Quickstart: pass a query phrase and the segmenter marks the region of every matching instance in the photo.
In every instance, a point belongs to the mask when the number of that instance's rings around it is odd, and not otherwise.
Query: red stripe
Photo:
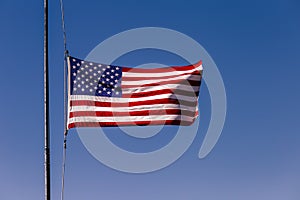
[[[166,104],[178,104],[182,105],[191,106],[192,107],[197,105],[197,101],[193,102],[183,101],[185,100],[170,99],[155,99],[153,100],[149,100],[133,102],[115,103],[117,102],[105,102],[86,100],[71,100],[70,102],[70,106],[87,106],[106,107],[128,107],[144,105]]]
[[[178,120],[165,120],[167,121],[161,120],[157,120],[159,121],[145,121],[127,122],[79,122],[67,124],[69,129],[77,127],[108,127],[127,126],[138,126],[157,125],[177,125],[188,126],[192,124],[193,122],[184,121]]]
[[[122,71],[124,72],[137,73],[160,73],[176,71],[183,71],[195,69],[201,65],[202,63],[202,61],[200,61],[196,63],[191,65],[183,66],[175,66],[163,68],[149,68],[151,69],[134,68],[122,67]]]
[[[163,79],[172,78],[188,75],[199,75],[199,80],[201,77],[200,71],[194,71],[190,73],[179,74],[170,76],[151,77],[146,77],[142,73],[140,77],[127,77],[126,75],[122,76],[122,81],[130,81],[147,80],[152,80]]]
[[[160,90],[144,92],[134,92],[130,94],[123,94],[122,97],[125,98],[137,98],[146,97],[164,94],[173,94],[177,95],[194,96],[198,96],[198,94],[199,92],[190,91],[178,90],[166,89],[162,89]]]
[[[125,89],[126,88],[133,88],[142,87],[159,86],[169,84],[173,84],[195,86],[200,86],[200,80],[198,81],[188,80],[182,79],[178,79],[180,80],[175,80],[163,81],[147,84],[130,85],[122,85],[121,87]]]
[[[159,115],[181,115],[193,117],[196,116],[196,112],[186,110],[174,109],[163,109],[161,110],[154,110],[136,111],[126,112],[122,112],[98,111],[81,111],[71,112],[69,116],[69,118],[78,117],[90,116],[91,117],[110,117],[129,116],[140,116]]]

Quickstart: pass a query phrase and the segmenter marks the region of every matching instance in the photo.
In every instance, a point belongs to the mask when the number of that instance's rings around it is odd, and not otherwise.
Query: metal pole
[[[49,87],[48,82],[49,84],[48,75],[48,0],[44,0],[44,137],[45,141],[44,148],[44,162],[45,182],[45,200],[50,200],[50,155],[49,148],[50,144],[49,135],[50,130],[49,127]]]

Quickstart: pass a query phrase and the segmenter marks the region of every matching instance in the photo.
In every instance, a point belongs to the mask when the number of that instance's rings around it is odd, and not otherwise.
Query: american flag
[[[198,116],[198,98],[202,75],[202,62],[186,66],[177,66],[161,68],[141,69],[143,68],[133,68],[101,64],[82,60],[72,57],[68,57],[68,66],[69,70],[68,85],[69,90],[68,99],[68,129],[76,127],[132,126],[159,125],[191,125]]]

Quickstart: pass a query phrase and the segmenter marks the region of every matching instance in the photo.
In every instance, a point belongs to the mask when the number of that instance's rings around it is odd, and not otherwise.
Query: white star
[[[92,92],[94,90],[91,89],[88,91]]]
[[[107,75],[111,74],[109,73],[111,72],[106,72]]]
[[[81,61],[82,64],[84,64],[84,61]]]
[[[83,78],[86,76],[83,74],[80,76]]]
[[[97,74],[95,73],[92,75],[97,76]]]
[[[108,69],[110,69],[110,66],[107,66]]]
[[[88,71],[86,71],[85,74],[88,75]]]
[[[75,85],[77,81],[75,80],[73,82]]]
[[[93,65],[93,63],[88,63],[91,65]]]
[[[95,70],[98,68],[95,66],[94,69]]]
[[[101,71],[99,69],[98,73],[101,74]]]
[[[102,81],[102,84],[105,84],[105,81]]]
[[[111,82],[110,81],[110,85],[113,85],[115,83]]]
[[[81,84],[84,84],[86,82],[82,81],[81,80]]]
[[[76,79],[80,80],[82,78],[79,77]]]
[[[116,70],[112,69],[111,72],[114,72]]]
[[[80,84],[77,85],[80,89],[81,85]]]
[[[103,65],[99,64],[97,65],[100,67]]]
[[[85,89],[83,88],[80,90],[85,91]]]
[[[117,67],[116,66],[116,70],[119,70],[121,68]]]
[[[91,87],[93,84],[91,81],[90,83]]]
[[[117,95],[120,93],[117,91],[116,94]]]
[[[118,72],[117,74],[116,72],[115,76],[119,76]]]
[[[115,82],[117,83],[118,81],[116,78]]]
[[[94,78],[92,77],[94,76],[89,76],[90,79]]]
[[[73,62],[76,62],[76,59],[73,58],[73,60],[72,58]]]
[[[78,90],[76,89],[78,88],[73,88],[74,91]]]
[[[85,68],[88,68],[88,65],[85,65]]]
[[[106,91],[106,88],[103,88],[103,91]]]
[[[106,77],[106,81],[109,81],[108,77],[107,79]]]
[[[88,78],[84,80],[87,82],[90,80]]]
[[[114,77],[114,76],[110,76],[112,80]]]
[[[89,88],[89,85],[86,85],[86,88]]]
[[[102,76],[103,77],[105,77],[104,73]]]
[[[73,69],[76,69],[76,66],[73,66]]]
[[[109,91],[107,92],[108,96],[111,92]]]
[[[73,76],[76,76],[76,73],[74,71]]]
[[[97,87],[94,87],[95,90],[97,90]]]
[[[90,69],[88,70],[91,72],[94,70]]]
[[[98,93],[102,93],[101,89],[100,91],[99,89]]]
[[[80,63],[75,64],[78,66],[80,66]]]
[[[102,68],[102,71],[105,71],[105,68]]]

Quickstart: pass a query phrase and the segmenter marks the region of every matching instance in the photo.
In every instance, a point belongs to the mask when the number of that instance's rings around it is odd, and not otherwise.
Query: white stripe
[[[141,80],[129,81],[126,81],[122,80],[122,85],[141,85],[154,83],[161,82],[176,80],[180,80],[187,79],[185,80],[188,84],[188,80],[200,81],[200,78],[202,78],[198,75],[185,75],[181,76],[169,78],[161,79]]]
[[[187,91],[189,92],[194,91],[199,91],[200,86],[180,85],[182,84],[163,84],[165,85],[151,86],[142,87],[130,88],[126,88],[122,89],[122,93],[125,94],[138,93],[143,92],[158,91],[156,90],[168,89],[173,90],[175,89]]]
[[[179,120],[191,122],[196,118],[194,117],[185,116],[175,115],[150,115],[148,116],[122,116],[114,117],[116,116],[110,117],[105,117],[107,116],[99,117],[78,117],[70,118],[69,121],[69,125],[70,123],[83,122],[133,122],[142,121],[169,120]]]
[[[184,105],[174,104],[156,104],[154,105],[143,105],[128,107],[109,107],[89,106],[72,106],[70,112],[87,111],[99,111],[118,112],[124,112],[141,111],[150,110],[148,111],[155,110],[161,110],[174,109],[178,109],[190,111],[196,111],[198,110],[198,106],[194,107]]]
[[[137,102],[151,100],[170,99],[178,99],[180,104],[180,100],[189,101],[189,102],[193,102],[197,101],[197,97],[195,96],[188,96],[172,94],[171,93],[169,94],[160,94],[147,97],[133,98],[129,98],[109,97],[99,96],[79,95],[72,95],[70,96],[70,100],[86,100],[103,102],[120,103]]]
[[[126,72],[122,72],[122,76],[127,77],[157,77],[170,76],[183,74],[187,73],[191,73],[195,71],[202,71],[203,69],[201,64],[200,66],[194,69],[182,71],[174,71],[176,70],[169,72],[165,72],[149,73],[145,73],[129,72],[131,71]],[[135,69],[134,67],[133,70]]]

